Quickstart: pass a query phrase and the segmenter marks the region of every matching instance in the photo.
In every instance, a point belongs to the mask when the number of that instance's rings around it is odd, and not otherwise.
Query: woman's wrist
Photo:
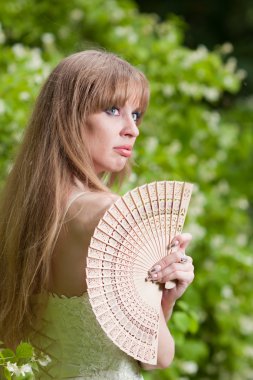
[[[172,302],[172,303],[164,305],[162,303],[162,308],[163,312],[166,322],[168,322],[168,321],[171,317],[173,311],[174,305],[175,307],[175,302]]]

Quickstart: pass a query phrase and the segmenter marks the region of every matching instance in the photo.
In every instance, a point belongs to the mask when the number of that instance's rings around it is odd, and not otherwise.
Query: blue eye
[[[113,116],[119,116],[120,114],[119,109],[117,107],[113,106],[114,107],[111,107],[105,110],[106,113]]]
[[[141,115],[141,112],[136,112],[132,113],[132,115],[134,122],[136,122],[140,119]]]

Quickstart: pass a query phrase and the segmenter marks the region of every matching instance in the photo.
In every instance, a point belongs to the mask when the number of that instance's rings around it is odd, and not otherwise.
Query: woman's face
[[[133,148],[135,141],[139,134],[139,130],[137,126],[138,119],[140,118],[140,113],[134,102],[127,101],[123,107],[113,106],[103,111],[89,115],[86,121],[86,133],[88,146],[94,165],[96,173],[99,174],[103,172],[118,172],[123,169],[128,159],[131,157]]]

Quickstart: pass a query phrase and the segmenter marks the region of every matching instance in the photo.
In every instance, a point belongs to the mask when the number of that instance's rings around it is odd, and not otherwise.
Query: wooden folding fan
[[[143,185],[131,190],[113,204],[100,221],[92,237],[88,253],[86,273],[87,277],[87,286],[90,303],[97,319],[103,329],[110,339],[121,349],[136,359],[146,363],[156,364],[157,356],[159,317],[161,304],[162,290],[159,284],[146,281],[149,270],[155,263],[168,254],[168,245],[177,234],[181,233],[185,219],[192,191],[193,185],[187,182],[167,181],[161,181]]]

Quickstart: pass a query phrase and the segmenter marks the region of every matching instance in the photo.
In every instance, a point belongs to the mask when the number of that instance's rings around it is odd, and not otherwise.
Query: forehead
[[[136,78],[132,78],[127,81],[117,83],[115,87],[111,89],[110,93],[107,98],[110,103],[109,105],[115,105],[122,106],[126,104],[145,110],[148,102],[148,90],[146,86],[140,81],[134,79]]]
[[[141,108],[140,105],[140,99],[137,99],[135,95],[134,95],[130,96],[130,97],[126,99],[125,104],[124,102],[123,106],[129,107],[133,109],[137,109]]]
[[[96,77],[96,80],[92,81],[89,93],[89,98],[87,99],[86,106],[88,103],[88,113],[93,113],[114,106],[122,107],[127,101],[135,106],[143,113],[146,109],[149,98],[149,88],[148,83],[144,75],[136,71],[129,73],[122,73],[103,71],[101,75]]]

